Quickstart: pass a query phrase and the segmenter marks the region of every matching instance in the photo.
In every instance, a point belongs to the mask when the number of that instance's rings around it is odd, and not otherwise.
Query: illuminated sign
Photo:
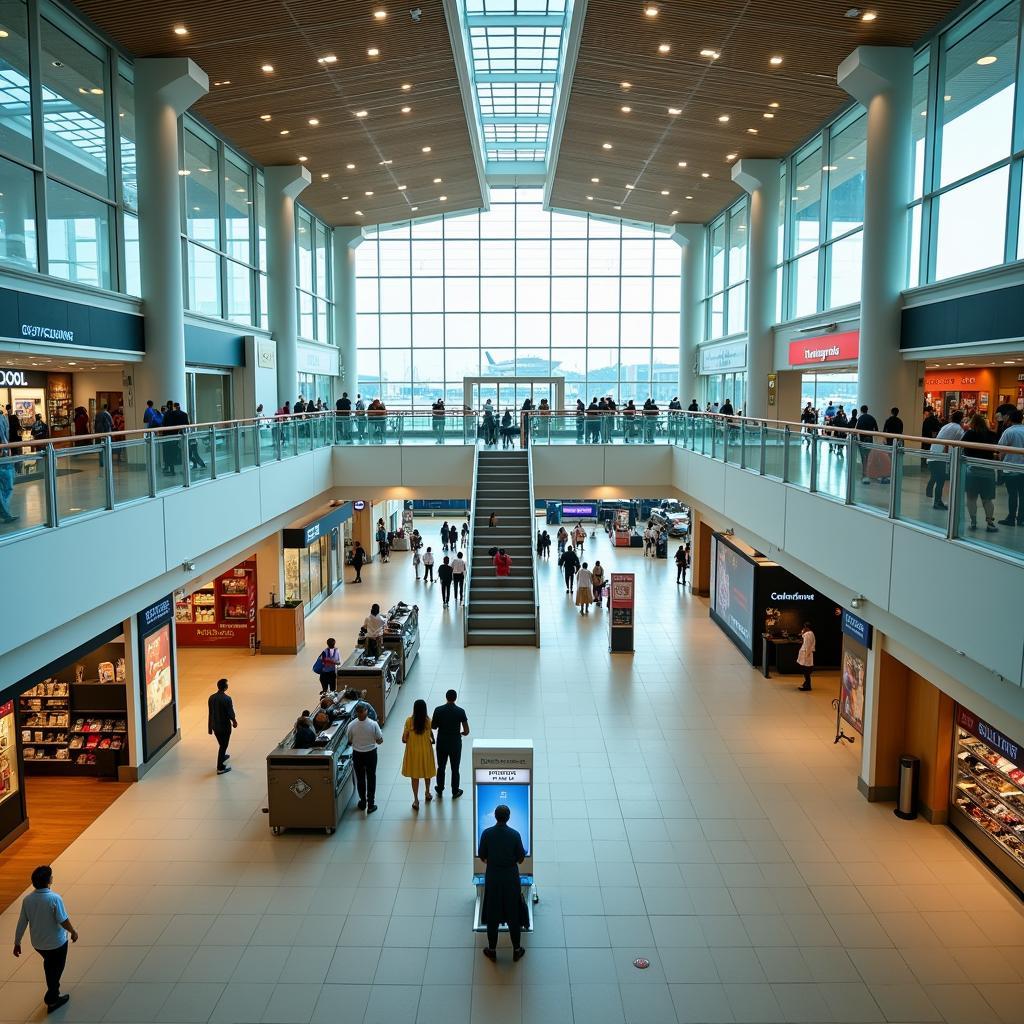
[[[530,782],[530,770],[523,768],[509,768],[505,769],[497,768],[483,769],[477,768],[475,772],[475,779],[477,783],[497,783],[520,784]]]
[[[859,331],[850,331],[793,341],[789,345],[789,361],[792,366],[812,365],[816,363],[837,362],[852,362],[857,360],[859,353]]]

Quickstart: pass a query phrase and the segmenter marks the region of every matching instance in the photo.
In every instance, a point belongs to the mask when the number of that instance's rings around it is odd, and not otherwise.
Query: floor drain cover
[[[649,968],[651,962],[647,959],[641,957],[634,960],[633,963],[634,967],[641,970]]]

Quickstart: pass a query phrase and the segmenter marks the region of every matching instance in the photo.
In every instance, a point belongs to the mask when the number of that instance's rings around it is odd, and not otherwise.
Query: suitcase
[[[869,454],[865,466],[865,477],[874,480],[884,480],[891,478],[892,458],[890,453],[886,451],[872,450]]]

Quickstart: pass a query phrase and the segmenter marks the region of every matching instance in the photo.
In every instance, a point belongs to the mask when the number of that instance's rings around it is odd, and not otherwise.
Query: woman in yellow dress
[[[426,801],[431,802],[430,781],[436,773],[431,724],[425,700],[419,699],[414,702],[413,713],[406,721],[401,740],[406,746],[401,772],[404,777],[410,778],[413,795],[412,809],[419,810],[419,782],[423,778]]]

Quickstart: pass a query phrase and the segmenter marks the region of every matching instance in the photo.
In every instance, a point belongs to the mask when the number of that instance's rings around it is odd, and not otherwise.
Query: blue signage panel
[[[872,637],[873,629],[872,625],[850,612],[844,609],[842,615],[842,632],[869,649],[872,645]]]
[[[84,305],[50,297],[0,288],[0,337],[21,341],[30,341],[141,353],[145,350],[143,317],[136,314]]]

